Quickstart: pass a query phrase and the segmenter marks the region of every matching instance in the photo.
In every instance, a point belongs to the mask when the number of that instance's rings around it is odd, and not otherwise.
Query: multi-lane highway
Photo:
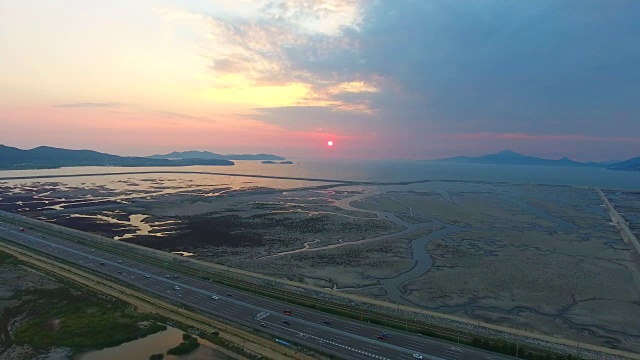
[[[268,333],[277,338],[307,346],[347,359],[413,359],[419,355],[431,360],[503,359],[507,357],[430,338],[386,329],[365,323],[347,320],[304,308],[290,305],[282,302],[243,292],[197,278],[171,272],[166,269],[120,257],[116,254],[71,241],[32,229],[21,230],[16,224],[0,221],[0,241],[10,241],[48,254],[74,264],[116,279],[131,286],[196,310],[214,319],[223,319]],[[376,338],[383,333],[388,333],[384,340]],[[286,315],[284,311],[290,311],[292,315]]]

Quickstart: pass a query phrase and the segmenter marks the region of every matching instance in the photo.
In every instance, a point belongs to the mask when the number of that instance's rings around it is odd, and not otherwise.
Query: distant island
[[[505,150],[497,153],[475,157],[463,156],[431,160],[427,161],[434,162],[466,164],[481,164],[504,165],[542,166],[586,167],[597,167],[615,170],[640,171],[640,157],[621,162],[604,162],[600,163],[594,162],[580,162],[569,159],[565,157],[560,159],[547,159],[524,155],[518,153],[510,150]]]
[[[183,166],[202,165],[231,166],[234,162],[224,159],[178,159],[174,160],[149,158],[145,157],[126,157],[120,156],[88,150],[73,150],[44,146],[37,147],[29,150],[25,150],[0,144],[0,169],[5,170],[28,169],[46,169],[66,167],[89,166],[147,167]]]
[[[155,155],[149,156],[146,158],[157,159],[208,159],[231,160],[265,160],[276,161],[285,160],[285,158],[280,156],[269,154],[228,154],[226,155],[214,153],[206,151],[198,151],[190,150],[192,151],[174,152],[163,155]]]
[[[294,163],[291,161],[281,161],[279,162],[268,160],[260,162],[263,164],[285,164],[289,165]]]

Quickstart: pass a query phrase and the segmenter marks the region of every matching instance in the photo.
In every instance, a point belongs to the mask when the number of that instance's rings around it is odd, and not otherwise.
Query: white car
[[[211,297],[213,300],[217,300],[220,298],[218,296],[214,295]]]
[[[178,286],[174,286],[175,291],[176,290],[180,290],[180,287]]]
[[[423,356],[421,354],[415,353],[413,354],[413,358],[418,359],[423,359]]]
[[[150,275],[145,275],[146,278],[150,278]]]

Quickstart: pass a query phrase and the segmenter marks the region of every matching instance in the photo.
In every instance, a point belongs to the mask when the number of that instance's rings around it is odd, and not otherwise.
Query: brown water
[[[73,360],[111,360],[116,359],[139,360],[147,360],[151,355],[161,353],[165,354],[164,359],[169,360],[177,359],[182,360],[203,360],[207,359],[218,360],[232,360],[237,359],[228,355],[218,350],[214,349],[212,344],[201,339],[198,339],[201,345],[198,349],[189,354],[180,356],[174,356],[166,355],[166,351],[176,346],[182,342],[182,336],[184,332],[175,328],[170,327],[166,330],[156,334],[111,348],[84,353],[76,356]]]

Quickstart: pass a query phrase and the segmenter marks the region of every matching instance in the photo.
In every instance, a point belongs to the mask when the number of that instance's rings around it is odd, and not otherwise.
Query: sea
[[[142,172],[174,172],[178,173],[186,171],[288,177],[315,179],[328,179],[358,181],[391,182],[406,182],[428,180],[432,181],[499,182],[522,184],[564,185],[584,187],[593,187],[605,189],[640,190],[640,172],[607,170],[602,168],[580,167],[496,165],[456,164],[424,161],[402,160],[378,160],[374,161],[352,160],[302,160],[292,160],[294,164],[263,164],[258,161],[236,161],[234,166],[147,167],[73,167],[54,169],[30,170],[14,170],[0,171],[0,182],[17,177],[50,176],[52,180],[61,175],[104,174]],[[269,179],[264,179],[265,186],[269,186]]]

